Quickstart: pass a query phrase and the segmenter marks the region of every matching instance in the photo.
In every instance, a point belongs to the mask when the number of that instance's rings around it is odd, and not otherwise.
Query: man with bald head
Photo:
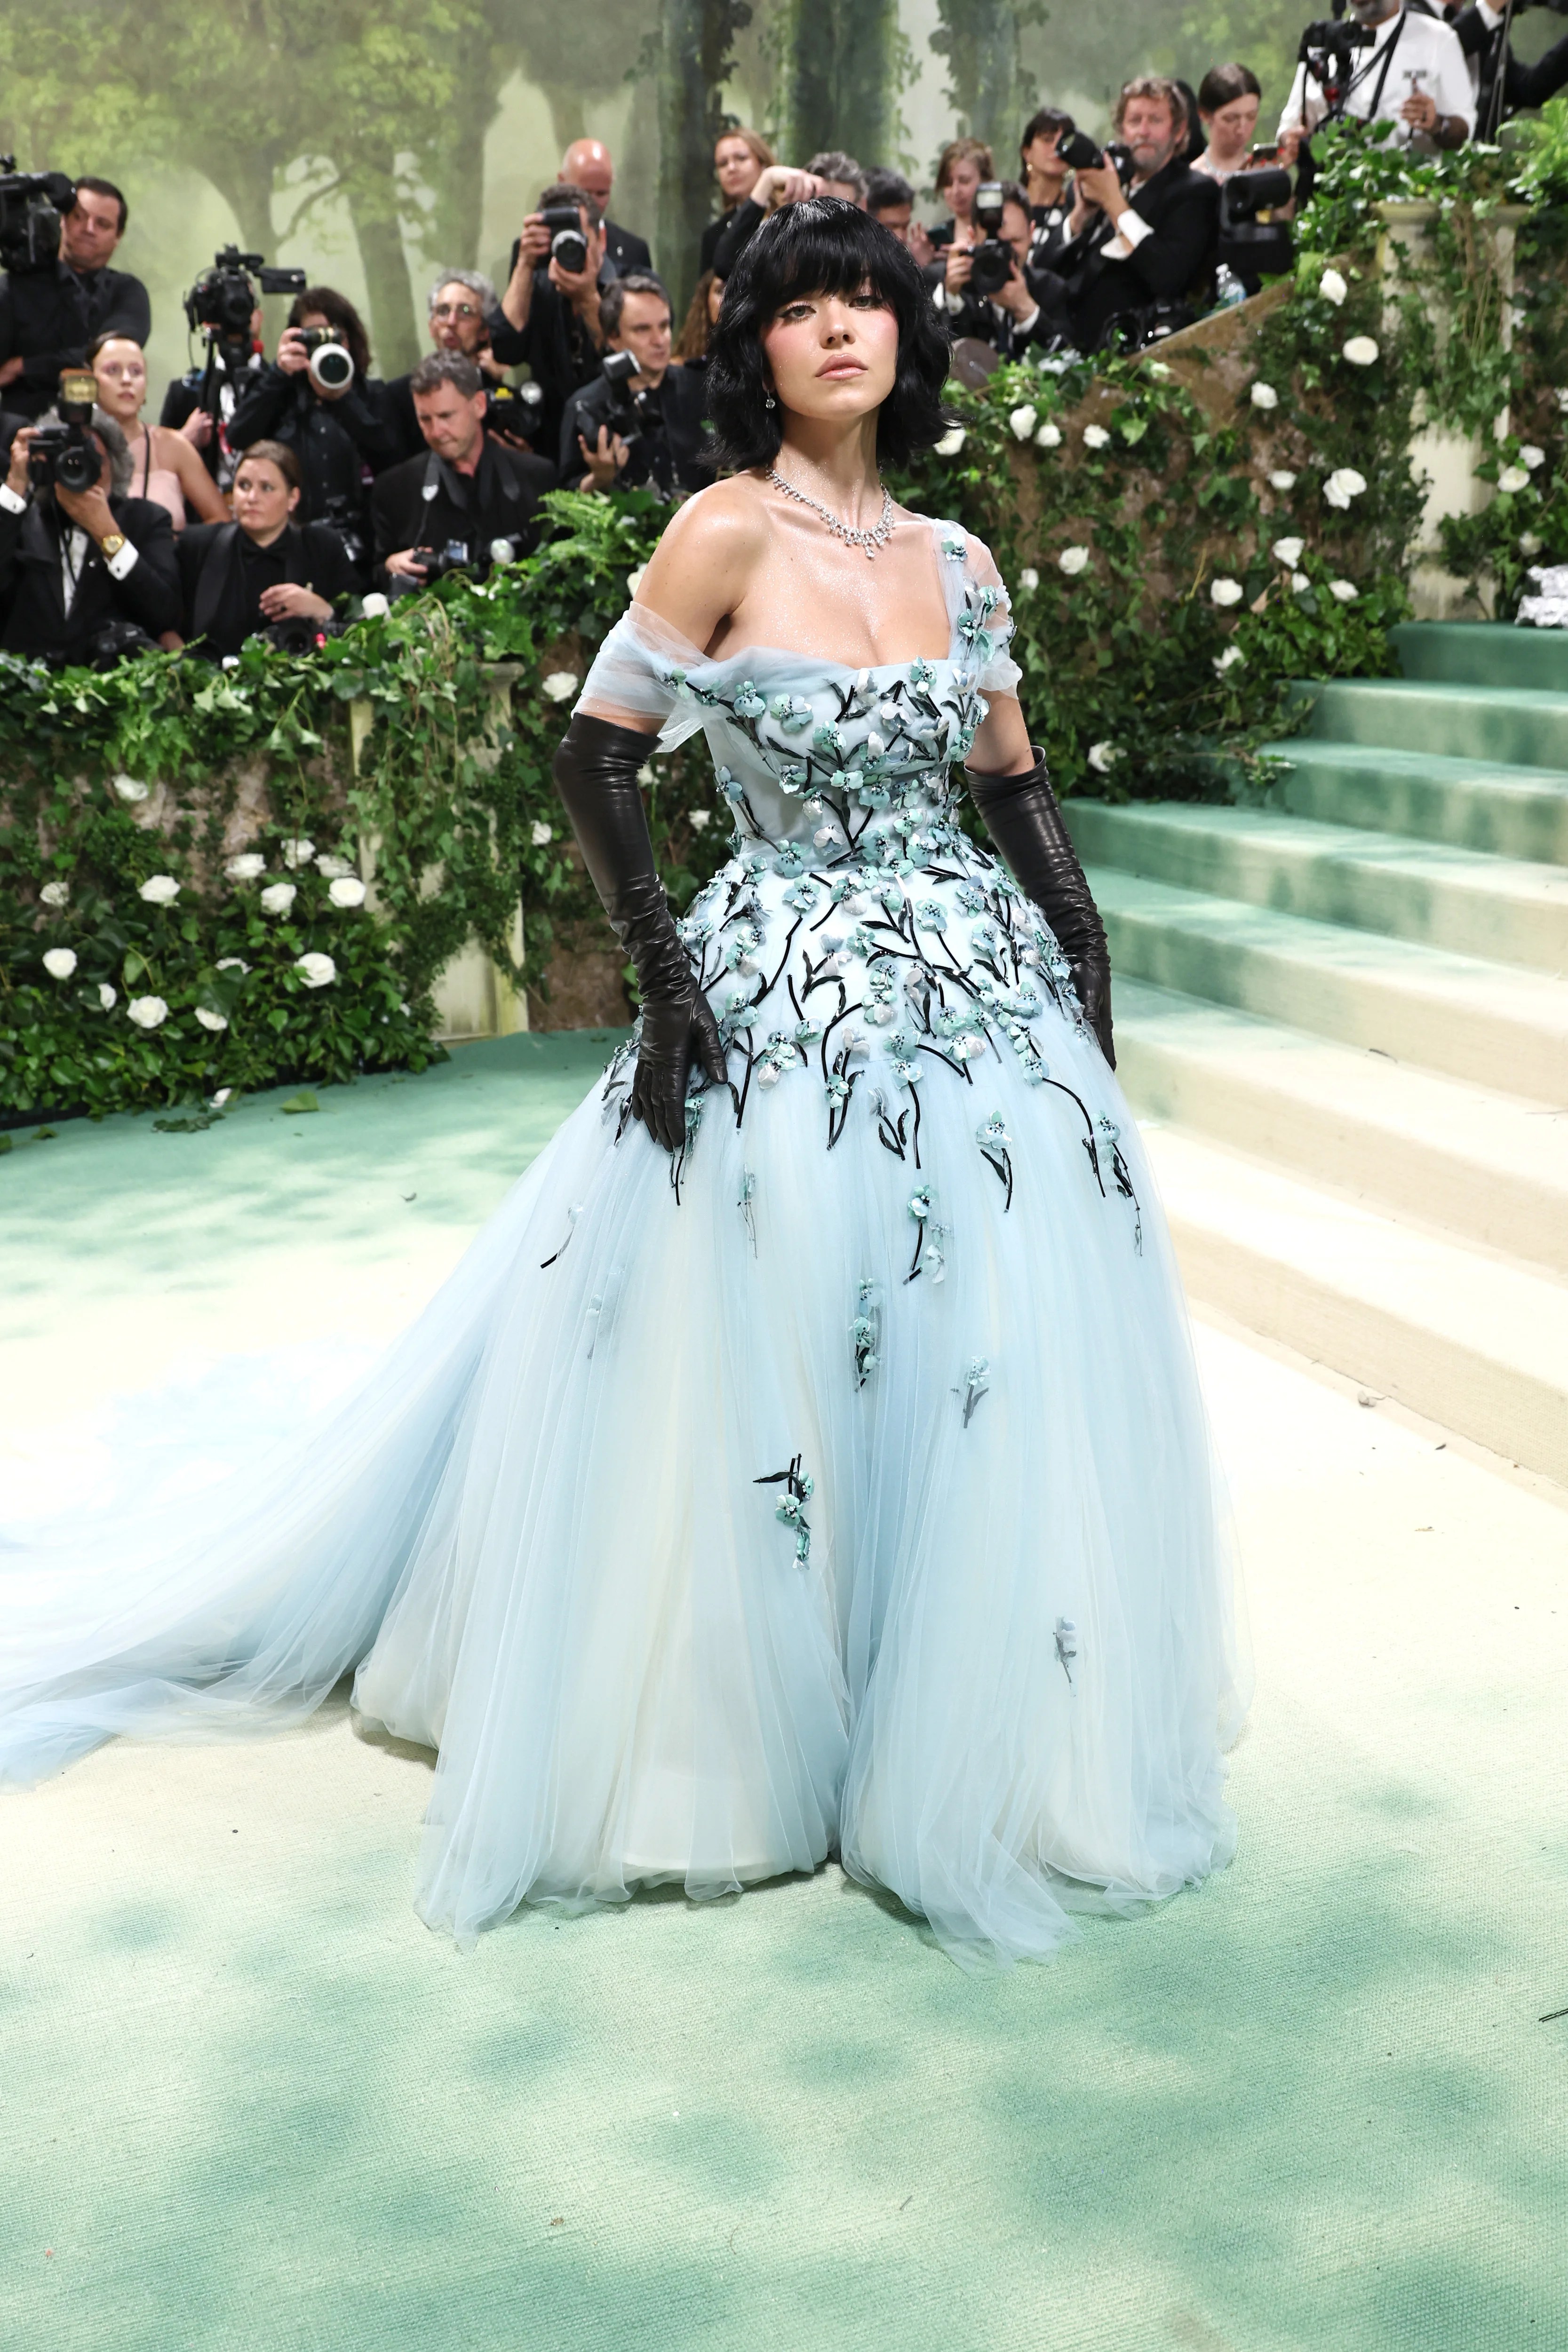
[[[600,141],[585,138],[573,142],[563,155],[559,180],[584,189],[593,196],[599,208],[605,239],[605,259],[616,276],[652,270],[651,252],[646,240],[616,224],[608,215],[614,176],[614,163],[608,148]]]

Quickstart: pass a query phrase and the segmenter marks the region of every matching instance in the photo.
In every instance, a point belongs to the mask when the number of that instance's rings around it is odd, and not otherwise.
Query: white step
[[[1174,1129],[1152,1128],[1145,1134],[1189,1290],[1238,1320],[1527,1467],[1568,1483],[1568,1283],[1394,1221],[1343,1197],[1315,1189]]]
[[[1490,1091],[1221,1006],[1121,979],[1113,990],[1119,1075],[1134,1108],[1314,1182],[1327,1183],[1377,1208],[1447,1229],[1458,1237],[1568,1274],[1568,1111]]]

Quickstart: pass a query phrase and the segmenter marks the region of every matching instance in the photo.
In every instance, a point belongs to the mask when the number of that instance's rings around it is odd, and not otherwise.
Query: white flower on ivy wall
[[[689,812],[689,822],[693,830],[700,833],[706,830],[710,821],[711,812],[706,809],[700,808]]]
[[[1326,478],[1323,487],[1324,499],[1329,505],[1340,510],[1347,510],[1352,499],[1365,493],[1367,486],[1365,478],[1353,467],[1342,467],[1335,470]]]
[[[98,1001],[100,1009],[106,1012],[112,1009],[117,1002],[117,992],[111,984],[100,982],[98,985]]]
[[[1077,577],[1085,571],[1090,560],[1090,551],[1087,547],[1074,545],[1064,549],[1058,558],[1058,567],[1068,577]]]
[[[204,1006],[196,1006],[195,1011],[195,1019],[204,1029],[216,1034],[226,1030],[228,1024],[226,1017]]]
[[[1061,445],[1062,436],[1059,426],[1048,421],[1039,426],[1034,437],[1035,446],[1041,448],[1056,448]]]
[[[328,894],[331,903],[339,909],[352,909],[363,906],[366,894],[366,885],[356,877],[350,876],[336,877],[331,882]]]
[[[237,970],[243,975],[248,974],[250,968],[244,960],[236,955],[218,959],[215,968],[219,971]]]
[[[1299,565],[1303,551],[1304,542],[1301,538],[1293,537],[1283,537],[1272,544],[1271,554],[1283,565],[1294,569]]]
[[[232,1087],[226,1087],[216,1090],[212,1097],[214,1108],[222,1108],[229,1100],[232,1094]]]
[[[1323,271],[1318,289],[1321,297],[1337,308],[1342,305],[1347,298],[1349,290],[1348,283],[1340,271],[1331,267]]]
[[[1217,607],[1229,608],[1240,604],[1244,592],[1241,583],[1233,578],[1221,575],[1212,582],[1210,591],[1211,600]]]
[[[249,852],[238,855],[228,860],[225,867],[226,877],[236,882],[246,882],[258,879],[266,869],[266,858],[259,853]]]
[[[120,799],[128,803],[136,803],[143,802],[149,797],[150,788],[146,782],[134,779],[121,771],[112,780],[112,788]]]
[[[1520,463],[1530,472],[1533,472],[1543,465],[1545,452],[1535,445],[1523,445],[1519,451]]]
[[[315,861],[318,872],[328,880],[352,876],[354,870],[350,861],[337,855],[324,852],[318,854]]]
[[[956,426],[952,428],[933,445],[933,454],[943,458],[956,457],[963,449],[966,436],[965,427]]]
[[[1339,604],[1345,604],[1357,600],[1360,593],[1354,583],[1342,578],[1329,583],[1329,593]]]
[[[1311,584],[1310,578],[1304,572],[1297,571],[1292,573],[1290,583],[1292,592],[1299,595],[1307,592]]]
[[[362,599],[361,611],[364,618],[377,618],[385,616],[390,609],[389,598],[382,592],[371,592]]]
[[[540,820],[532,824],[531,834],[531,841],[533,847],[540,848],[548,845],[553,838],[552,827]]]
[[[1277,389],[1266,382],[1257,381],[1251,385],[1250,395],[1251,404],[1261,411],[1271,412],[1279,406],[1279,394]]]
[[[169,1009],[165,1001],[157,995],[146,995],[131,1000],[127,1005],[127,1015],[133,1024],[143,1030],[152,1031],[161,1026],[167,1017]]]
[[[179,895],[181,886],[176,878],[167,875],[159,874],[150,877],[140,885],[138,895],[144,901],[153,905],[166,905],[172,903]]]
[[[1518,541],[1519,551],[1527,558],[1532,558],[1540,552],[1543,543],[1541,538],[1535,533],[1527,531],[1520,535]]]
[[[1380,357],[1379,344],[1373,337],[1362,335],[1349,338],[1342,347],[1342,355],[1347,362],[1360,367],[1372,366]]]
[[[259,904],[262,910],[270,915],[284,916],[289,912],[297,894],[297,885],[286,882],[279,882],[270,885],[259,894]]]
[[[1089,450],[1098,452],[1109,445],[1111,436],[1107,429],[1096,425],[1089,425],[1084,428],[1083,436],[1084,446]]]
[[[285,841],[279,845],[283,863],[291,870],[297,870],[310,862],[315,855],[315,845],[308,839],[299,837]]]
[[[1222,677],[1233,667],[1244,662],[1246,657],[1241,648],[1234,644],[1229,646],[1219,655],[1213,658],[1213,667],[1216,673]]]
[[[332,958],[324,952],[315,950],[307,952],[296,959],[295,968],[300,974],[305,985],[314,989],[324,987],[334,982],[337,976],[337,968]]]
[[[548,675],[542,679],[541,689],[546,699],[558,703],[566,699],[576,692],[579,683],[578,675],[563,669]]]
[[[1091,745],[1087,755],[1089,766],[1100,774],[1108,774],[1120,754],[1117,747],[1107,740]]]
[[[1008,419],[1009,427],[1016,438],[1021,442],[1027,441],[1035,431],[1037,420],[1037,410],[1031,404],[1026,404],[1010,412]]]
[[[1024,567],[1018,574],[1018,584],[1020,592],[1027,593],[1037,591],[1039,585],[1039,572],[1035,567]]]
[[[1523,466],[1510,466],[1501,469],[1498,477],[1498,489],[1505,494],[1517,494],[1530,488],[1531,477]]]
[[[1275,469],[1268,474],[1268,483],[1277,493],[1287,493],[1296,486],[1297,475],[1292,471],[1285,469]]]
[[[58,982],[68,980],[77,970],[78,959],[75,951],[68,948],[56,948],[46,950],[42,958],[43,967],[49,976]]]
[[[68,905],[69,898],[69,886],[65,880],[53,880],[44,884],[40,888],[39,897],[43,904],[54,908],[62,908]]]

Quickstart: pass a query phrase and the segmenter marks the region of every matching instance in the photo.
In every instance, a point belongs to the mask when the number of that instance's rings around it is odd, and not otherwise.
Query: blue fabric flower
[[[737,688],[732,706],[737,717],[743,719],[756,719],[765,715],[768,708],[765,698],[759,693],[752,680],[747,679]]]

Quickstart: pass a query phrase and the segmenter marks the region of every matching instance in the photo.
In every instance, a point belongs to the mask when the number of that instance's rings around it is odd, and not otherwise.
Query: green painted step
[[[1568,1276],[1568,1108],[1553,1116],[1541,1105],[1444,1076],[1241,1012],[1120,977],[1113,991],[1119,1078],[1141,1119],[1154,1118],[1360,1201]]]
[[[1543,1103],[1568,1103],[1568,981],[1285,914],[1096,866],[1088,875],[1110,940],[1113,971],[1188,995],[1215,1000],[1279,1022]]]
[[[1081,859],[1185,888],[1492,961],[1568,973],[1568,868],[1478,856],[1466,850],[1269,812],[1186,803],[1139,803],[1117,807],[1074,798],[1064,811]]]
[[[1432,841],[1497,856],[1568,866],[1568,772],[1506,766],[1493,761],[1460,759],[1301,736],[1268,743],[1262,750],[1289,765],[1275,795],[1288,811],[1303,818]]]
[[[1321,682],[1299,689],[1314,699],[1308,732],[1315,739],[1383,745],[1400,750],[1561,771],[1568,767],[1568,693],[1417,681],[1358,679]]]
[[[1402,625],[1390,632],[1405,678],[1509,688],[1542,689],[1568,694],[1568,631],[1531,629],[1499,624],[1414,622]]]

